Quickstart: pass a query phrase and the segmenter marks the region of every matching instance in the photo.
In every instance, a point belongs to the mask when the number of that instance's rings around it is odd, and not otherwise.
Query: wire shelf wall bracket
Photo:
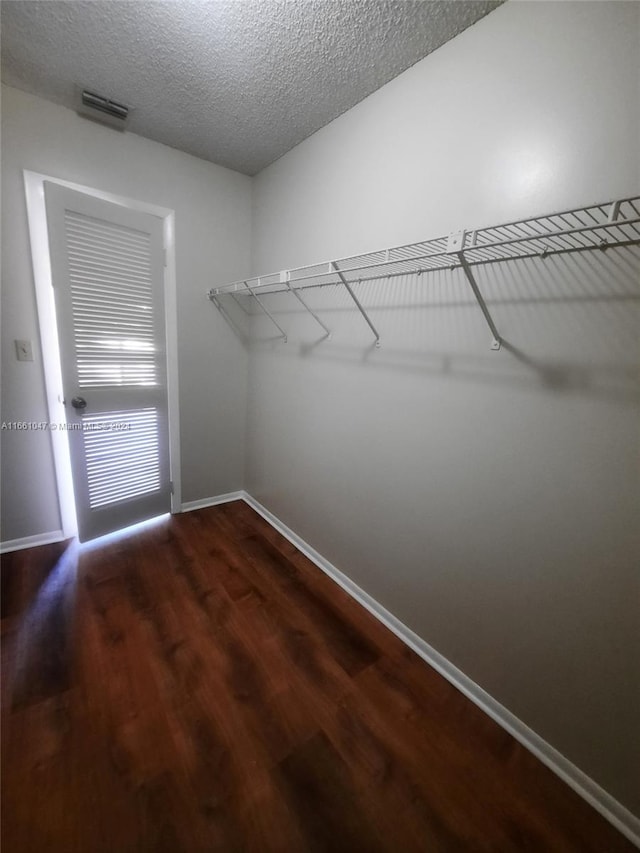
[[[329,267],[334,270],[358,309],[364,318],[374,335],[375,345],[378,349],[380,346],[380,336],[376,328],[373,324],[364,308],[353,291],[349,283],[341,271],[338,267],[337,262],[330,262]]]
[[[231,315],[226,309],[219,298],[216,295],[209,292],[208,296],[217,309],[227,322],[235,334],[239,337],[241,341],[245,342],[245,336]]]
[[[477,302],[490,329],[493,336],[491,344],[491,349],[495,351],[501,349],[501,337],[475,278],[471,268],[464,255],[465,243],[469,237],[470,246],[473,246],[475,239],[475,231],[469,235],[463,230],[461,231],[453,232],[449,235],[447,243],[447,253],[457,258],[462,269],[470,285]]]
[[[446,236],[283,271],[229,283],[209,289],[208,295],[224,316],[229,317],[222,309],[220,297],[229,294],[241,304],[236,294],[248,294],[276,326],[285,342],[288,336],[260,298],[272,294],[290,291],[330,337],[329,329],[301,295],[301,291],[311,288],[340,285],[344,287],[373,334],[376,347],[380,346],[380,334],[353,288],[366,282],[444,270],[461,270],[466,278],[492,335],[491,349],[499,350],[503,342],[473,270],[477,267],[508,261],[538,258],[545,259],[554,255],[576,253],[598,249],[603,252],[619,247],[640,245],[640,195],[567,210],[480,229],[454,232]]]
[[[288,342],[287,334],[278,323],[271,312],[266,307],[261,299],[255,292],[253,288],[249,285],[247,281],[244,281],[244,286],[263,311],[277,328],[281,334],[284,343]],[[258,279],[258,286],[260,286],[260,282]]]
[[[299,293],[297,289],[291,285],[289,271],[283,271],[281,274],[281,280],[285,282],[289,290],[303,306],[319,325],[324,329],[327,339],[331,339],[332,335],[330,330],[311,307],[307,303]]]

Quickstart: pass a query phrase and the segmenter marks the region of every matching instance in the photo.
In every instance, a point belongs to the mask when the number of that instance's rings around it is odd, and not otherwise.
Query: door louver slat
[[[154,326],[153,298],[149,235],[66,210],[65,215],[74,339],[79,387],[150,386],[159,383],[158,366],[160,354],[154,344],[156,333]]]
[[[70,210],[66,210],[67,220],[74,225],[75,230],[89,235],[94,234],[100,240],[111,237],[117,242],[140,246],[145,245],[148,237],[147,233],[129,228],[123,231],[120,225]]]
[[[133,411],[122,411],[83,416],[83,430],[87,468],[90,508],[94,509],[156,491],[161,488],[161,467],[157,410],[150,408]],[[105,437],[108,433],[108,452],[105,453]]]
[[[146,282],[137,282],[121,274],[113,276],[109,280],[105,277],[93,271],[82,276],[76,272],[71,274],[70,279],[70,283],[72,290],[76,291],[79,296],[89,296],[94,295],[97,288],[102,292],[108,293],[114,289],[116,293],[122,293],[122,282],[126,281],[131,297],[135,298],[140,294],[147,294],[149,290]]]

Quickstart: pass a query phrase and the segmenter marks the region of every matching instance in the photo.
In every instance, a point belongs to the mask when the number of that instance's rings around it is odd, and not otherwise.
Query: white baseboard
[[[595,809],[628,839],[640,848],[640,820],[563,755],[410,629],[326,559],[249,494],[245,492],[240,494],[244,501],[257,512],[280,533],[431,666],[541,761]]]
[[[184,503],[181,504],[180,512],[187,512],[220,504],[243,499],[245,496],[245,491],[237,491],[234,492]]]
[[[62,530],[58,530],[30,536],[6,541],[0,543],[0,554],[33,547],[60,542],[66,538]]]
[[[49,532],[7,541],[0,543],[0,554],[58,542],[70,537],[65,536],[62,530],[57,530]],[[244,499],[245,491],[238,491],[181,504],[180,512],[186,512],[219,504]]]
[[[66,537],[61,529],[49,532],[7,541],[0,543],[0,554],[63,541]],[[180,512],[185,512],[233,501],[243,499],[246,493],[242,490],[230,493],[224,494],[181,504]]]

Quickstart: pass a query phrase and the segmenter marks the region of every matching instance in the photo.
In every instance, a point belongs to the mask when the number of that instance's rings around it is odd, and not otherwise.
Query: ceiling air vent
[[[84,116],[118,129],[125,130],[130,112],[130,108],[107,98],[87,90],[80,90],[79,97],[78,112]]]

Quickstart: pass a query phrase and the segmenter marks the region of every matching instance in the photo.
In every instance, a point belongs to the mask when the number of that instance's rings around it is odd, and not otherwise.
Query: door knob
[[[86,400],[82,397],[74,397],[71,401],[71,406],[78,410],[84,409],[87,405]]]

